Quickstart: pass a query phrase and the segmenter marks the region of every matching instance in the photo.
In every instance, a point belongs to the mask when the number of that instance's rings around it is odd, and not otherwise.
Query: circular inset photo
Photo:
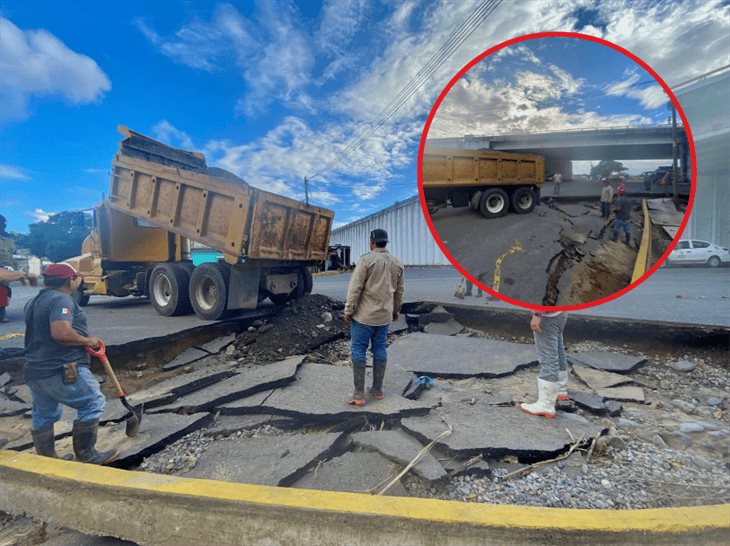
[[[464,275],[464,283],[472,283],[507,302],[536,310],[574,310],[594,306],[624,294],[650,276],[671,252],[686,223],[693,201],[695,164],[693,139],[687,121],[671,90],[651,68],[633,54],[601,39],[573,33],[549,33],[524,36],[504,43],[480,55],[457,74],[439,96],[426,123],[419,152],[418,179],[422,207],[431,232],[445,255]]]

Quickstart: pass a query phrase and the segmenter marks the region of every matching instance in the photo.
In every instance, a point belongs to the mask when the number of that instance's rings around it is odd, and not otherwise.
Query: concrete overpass
[[[567,130],[543,133],[484,136],[470,135],[453,138],[438,138],[428,139],[427,145],[471,149],[484,149],[539,154],[546,157],[546,173],[558,171],[569,177],[572,173],[570,162],[578,160],[601,160],[605,159],[622,160],[657,159],[671,163],[672,153],[672,127],[668,125],[645,127],[620,127]],[[686,170],[689,166],[687,137],[683,127],[677,127],[678,155],[682,169]]]

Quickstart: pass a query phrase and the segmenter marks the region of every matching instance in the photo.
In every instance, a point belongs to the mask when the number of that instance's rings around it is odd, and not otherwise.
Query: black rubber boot
[[[373,375],[372,386],[369,390],[370,395],[377,399],[382,399],[383,397],[382,387],[387,363],[387,360],[373,362]]]
[[[73,446],[77,459],[81,462],[104,465],[116,459],[118,452],[114,449],[102,452],[97,451],[95,448],[99,423],[98,421],[90,421],[84,422],[74,421],[72,434],[73,438]]]
[[[612,236],[612,240],[613,242],[617,242],[618,241],[619,233],[615,231],[614,231]]]
[[[624,242],[625,244],[630,246],[630,235],[626,233]]]
[[[55,440],[54,425],[52,424],[39,429],[31,431],[34,446],[37,454],[43,456],[54,458],[59,458],[55,450]],[[66,455],[60,458],[66,460],[71,460],[74,458],[70,455]]]
[[[6,317],[6,311],[5,307],[0,307],[0,323],[5,323],[10,322]]]
[[[352,363],[354,382],[354,392],[352,396],[348,401],[348,404],[355,405],[363,405],[366,403],[366,399],[364,391],[366,367],[365,369],[365,363]]]

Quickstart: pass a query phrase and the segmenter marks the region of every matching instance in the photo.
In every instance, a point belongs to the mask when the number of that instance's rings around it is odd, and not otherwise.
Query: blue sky
[[[176,146],[205,152],[209,163],[233,171],[253,185],[303,199],[303,177],[314,174],[369,124],[482,1],[439,0],[290,2],[279,0],[252,2],[51,2],[4,0],[0,6],[0,211],[8,220],[9,230],[27,231],[28,223],[62,210],[91,208],[108,189],[110,164],[119,144],[118,123]],[[612,40],[642,57],[672,86],[730,62],[730,9],[723,0],[670,2],[623,0],[505,0],[366,144],[311,183],[312,202],[335,209],[338,226],[416,193],[416,147],[431,105],[451,77],[472,58],[497,43],[522,34],[549,30],[578,31]],[[483,82],[485,89],[498,78],[524,92],[535,107],[546,111],[553,126],[563,123],[616,124],[616,116],[637,115],[635,123],[660,120],[667,111],[652,105],[651,86],[630,86],[637,74],[620,62],[602,62],[601,53],[561,52],[548,46],[532,46],[499,62],[522,62],[522,80],[508,80],[510,74],[496,66]],[[561,95],[542,99],[548,77],[560,83]]]

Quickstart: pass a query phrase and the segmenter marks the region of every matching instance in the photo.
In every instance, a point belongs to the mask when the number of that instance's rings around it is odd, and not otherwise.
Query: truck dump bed
[[[119,130],[125,137],[113,162],[110,203],[113,208],[156,226],[223,252],[228,263],[237,263],[241,258],[263,260],[311,262],[324,260],[327,254],[328,242],[334,216],[334,211],[308,205],[292,199],[252,187],[243,180],[225,170],[207,167],[203,154],[175,149],[120,126]]]
[[[466,186],[499,185],[520,185],[531,184],[541,188],[544,181],[544,158],[538,155],[511,153],[487,150],[471,150],[451,148],[425,147],[422,164],[422,179],[424,188],[442,188]]]

